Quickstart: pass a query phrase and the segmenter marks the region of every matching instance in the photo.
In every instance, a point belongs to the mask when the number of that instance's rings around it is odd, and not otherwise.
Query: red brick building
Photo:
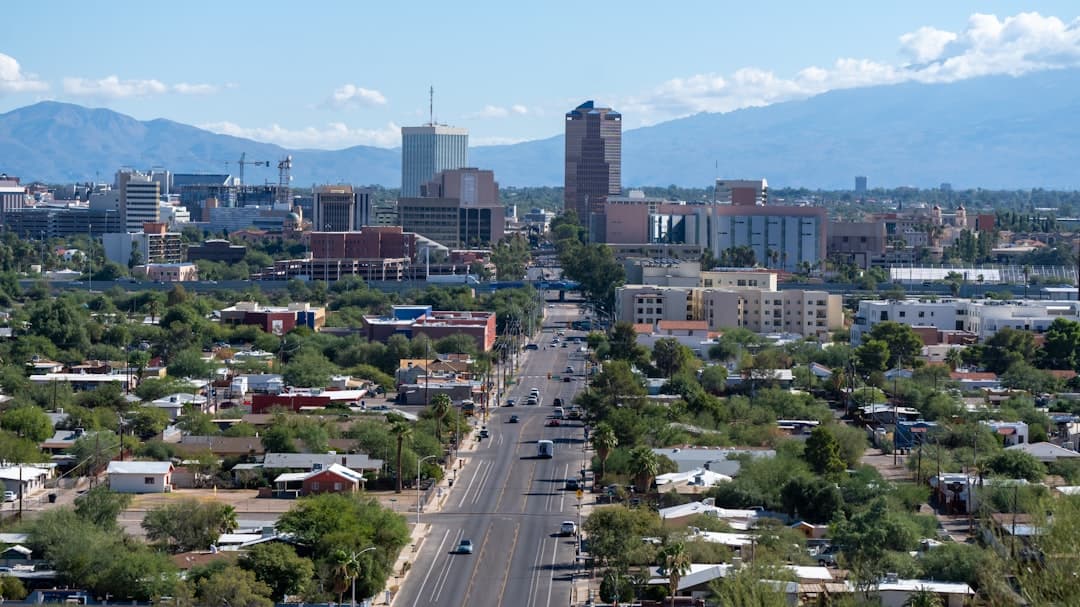
[[[417,335],[427,335],[432,341],[453,335],[466,334],[475,340],[480,351],[489,351],[494,345],[496,337],[496,316],[493,312],[473,311],[434,311],[428,306],[395,306],[392,316],[375,316],[371,315],[363,317],[364,332],[369,341],[385,341],[392,335],[399,333],[411,338]]]
[[[306,326],[317,332],[325,323],[325,309],[305,303],[293,303],[286,306],[267,306],[254,302],[238,302],[237,304],[219,311],[221,323],[235,325],[254,325],[260,327],[263,331],[276,335],[283,335],[298,326]]]
[[[347,232],[313,232],[310,236],[311,251],[313,259],[360,259],[383,258],[406,258],[413,262],[416,260],[417,234],[410,232],[404,232],[400,226],[364,226],[361,231]]]

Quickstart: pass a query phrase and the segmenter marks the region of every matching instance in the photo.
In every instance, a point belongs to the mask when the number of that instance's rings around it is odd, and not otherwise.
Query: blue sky
[[[140,119],[163,118],[291,147],[336,149],[358,144],[399,146],[398,127],[427,121],[428,85],[434,85],[437,121],[468,127],[473,145],[537,139],[561,133],[563,113],[589,97],[622,111],[627,129],[704,111],[724,111],[800,98],[834,89],[916,80],[941,82],[991,74],[1080,66],[1080,8],[1067,1],[1027,2],[1023,14],[1014,2],[923,1],[890,2],[595,2],[591,3],[479,1],[447,2],[195,2],[180,3],[112,2],[19,2],[5,8],[9,25],[0,44],[0,112],[47,99],[111,108]]]

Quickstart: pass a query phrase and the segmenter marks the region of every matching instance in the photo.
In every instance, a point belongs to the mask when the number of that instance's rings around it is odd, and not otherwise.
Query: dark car
[[[556,427],[561,425],[559,420],[557,419],[552,418],[547,421],[545,425],[548,426]]]
[[[570,376],[563,376],[562,381],[565,383],[569,383],[574,379]]]
[[[564,490],[575,491],[580,488],[580,484],[578,480],[573,478],[565,479]]]
[[[525,346],[525,349],[530,350],[538,350],[539,348],[540,347],[536,344],[534,343],[530,343]]]
[[[509,407],[514,407],[517,401],[513,398],[508,398],[506,401],[504,406]]]
[[[555,398],[553,402],[553,406],[558,407],[564,406],[563,405],[563,400],[560,398]]]
[[[511,415],[508,419],[508,423],[518,423],[520,418],[516,415]]]

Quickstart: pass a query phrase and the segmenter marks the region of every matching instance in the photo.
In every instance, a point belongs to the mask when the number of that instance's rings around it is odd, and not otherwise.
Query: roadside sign
[[[584,495],[583,490],[579,488],[576,492],[576,496],[577,500],[582,500]]]

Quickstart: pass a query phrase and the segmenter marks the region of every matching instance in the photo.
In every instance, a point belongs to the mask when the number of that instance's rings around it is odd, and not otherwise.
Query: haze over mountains
[[[1014,77],[994,76],[943,84],[909,84],[835,91],[805,100],[718,114],[702,114],[623,132],[623,186],[646,185],[706,186],[716,175],[733,178],[766,177],[772,186],[848,189],[855,175],[868,175],[871,187],[910,185],[930,188],[949,181],[954,187],[1080,189],[1080,119],[1080,70],[1055,70]],[[270,160],[272,168],[247,168],[246,183],[277,182],[276,161],[288,153],[294,156],[294,185],[339,182],[396,186],[400,183],[400,151],[361,145],[341,150],[294,150],[215,133],[164,119],[140,121],[116,112],[56,102],[42,102],[0,115],[0,171],[46,182],[111,180],[116,168],[161,166],[177,172],[239,172],[235,162],[245,152],[248,160]],[[476,147],[470,150],[470,165],[493,169],[502,185],[561,185],[563,177],[563,141],[561,136],[511,145]]]

